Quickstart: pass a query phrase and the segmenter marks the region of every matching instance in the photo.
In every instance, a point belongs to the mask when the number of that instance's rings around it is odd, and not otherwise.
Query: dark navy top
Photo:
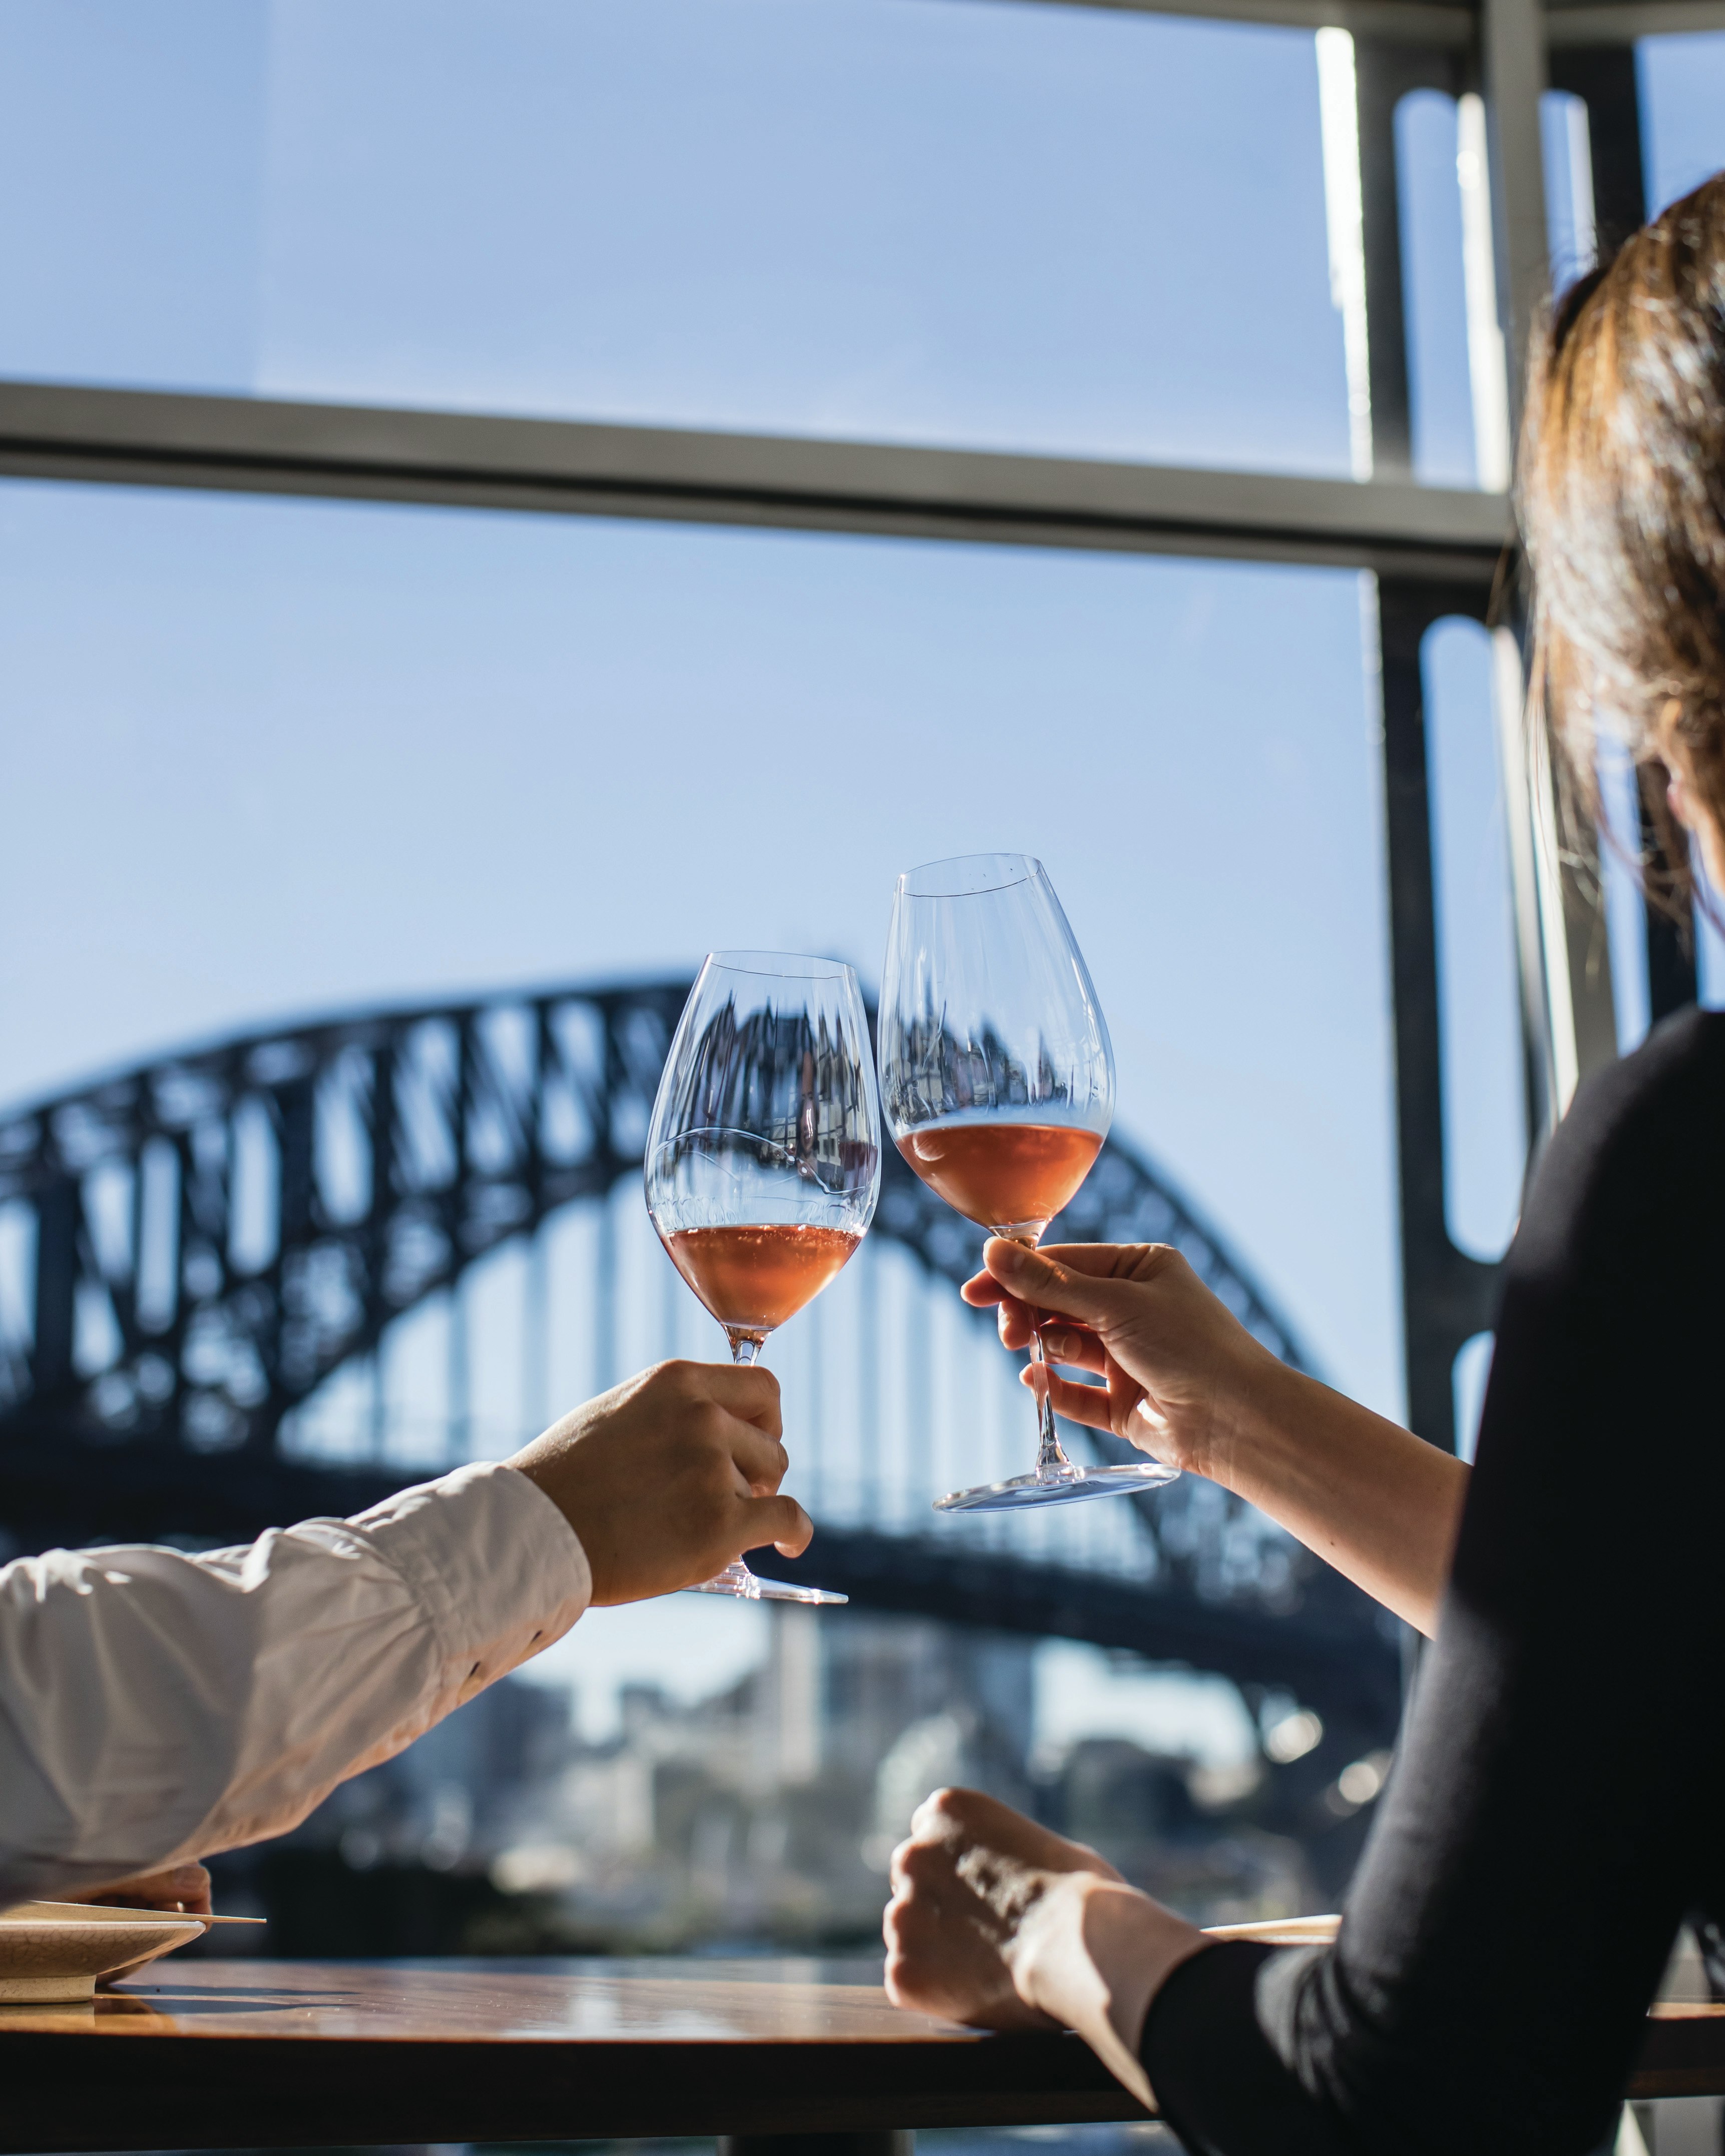
[[[1662,1024],[1640,1051],[1585,1084],[1539,1166],[1507,1266],[1476,1466],[1436,1638],[1425,1655],[1402,1743],[1332,1948],[1293,1952],[1231,1942],[1206,1949],[1175,1971],[1152,2005],[1142,2055],[1164,2114],[1189,2149],[1223,2156],[1581,2156],[1606,2138],[1645,2030],[1643,2018],[1686,1912],[1707,1933],[1725,1914],[1725,1603],[1717,1569],[1725,1510],[1725,1015],[1690,1011]]]

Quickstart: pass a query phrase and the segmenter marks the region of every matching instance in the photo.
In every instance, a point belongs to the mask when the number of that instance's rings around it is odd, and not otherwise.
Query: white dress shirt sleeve
[[[344,1779],[392,1756],[479,1691],[567,1632],[588,1605],[592,1584],[585,1553],[558,1509],[515,1469],[481,1464],[407,1491],[351,1520],[316,1519],[266,1533],[250,1546],[195,1555],[146,1545],[46,1553],[0,1568],[0,1902],[78,1891],[286,1831]]]

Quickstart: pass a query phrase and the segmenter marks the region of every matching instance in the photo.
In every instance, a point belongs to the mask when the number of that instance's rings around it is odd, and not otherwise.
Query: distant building
[[[766,1661],[723,1694],[685,1708],[654,1687],[625,1689],[620,1732],[608,1743],[576,1750],[546,1815],[540,1854],[520,1847],[501,1854],[495,1876],[525,1885],[556,1872],[551,1849],[571,1851],[561,1913],[583,1935],[614,1937],[620,1926],[646,1944],[717,1937],[821,1945],[870,1943],[877,1937],[886,1857],[920,1799],[944,1780],[980,1782],[1022,1802],[1029,1795],[1033,1643],[958,1632],[935,1623],[850,1614],[837,1621],[793,1605],[775,1605]]]
[[[588,1743],[572,1727],[567,1695],[516,1678],[495,1685],[395,1760],[341,1788],[292,1840],[331,1853],[352,1871],[413,1866],[486,1881],[517,1912],[516,1941],[549,1950],[647,1951],[763,1943],[814,1951],[872,1947],[877,1942],[889,1856],[924,1797],[947,1783],[981,1787],[1100,1849],[1130,1878],[1207,1922],[1281,1914],[1312,1906],[1311,1880],[1298,1843],[1265,1826],[1261,1769],[1219,1777],[1117,1738],[1087,1738],[1033,1764],[1034,1642],[919,1620],[773,1605],[768,1655],[759,1667],[720,1693],[687,1705],[654,1684],[624,1686],[617,1732]]]

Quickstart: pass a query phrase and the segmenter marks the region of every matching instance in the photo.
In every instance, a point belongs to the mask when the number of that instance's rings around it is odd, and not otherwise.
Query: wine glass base
[[[1069,1463],[994,1483],[952,1492],[935,1501],[933,1509],[943,1512],[1008,1510],[1140,1493],[1161,1487],[1178,1479],[1179,1471],[1153,1460],[1127,1464],[1088,1466]]]
[[[779,1601],[818,1606],[838,1606],[848,1604],[849,1597],[842,1593],[761,1578],[739,1562],[730,1564],[719,1574],[707,1581],[696,1584],[684,1591],[725,1595],[751,1600]]]

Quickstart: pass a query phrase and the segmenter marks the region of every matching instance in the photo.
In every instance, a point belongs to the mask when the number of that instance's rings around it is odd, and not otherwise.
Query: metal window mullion
[[[1491,570],[1510,531],[1503,501],[1469,490],[1072,458],[506,417],[0,382],[0,473],[38,479],[244,491],[952,539],[964,542],[1301,562],[1473,581]]]
[[[1332,26],[1379,41],[1441,46],[1465,52],[1474,40],[1474,10],[1445,0],[1029,0],[1029,4],[1281,25],[1315,30]],[[1640,36],[1689,34],[1725,29],[1725,0],[1561,0],[1546,13],[1550,44],[1570,49],[1627,42]]]
[[[1579,1081],[1616,1055],[1616,1024],[1609,955],[1598,891],[1596,837],[1576,804],[1560,802],[1551,715],[1543,714],[1537,736],[1529,729],[1525,664],[1512,675],[1499,644],[1498,721],[1504,743],[1507,813],[1522,827],[1512,837],[1512,860],[1521,864],[1517,897],[1534,1116],[1531,1132],[1535,1148],[1565,1109]],[[1528,359],[1551,288],[1539,98],[1548,85],[1544,15],[1534,0],[1481,0],[1480,28],[1487,172],[1475,177],[1489,187],[1497,300],[1507,371],[1505,401],[1512,429],[1519,429]]]
[[[1384,723],[1384,775],[1395,1070],[1404,1339],[1409,1427],[1443,1450],[1455,1450],[1453,1377],[1455,1358],[1466,1341],[1490,1325],[1499,1268],[1472,1258],[1455,1245],[1448,1229],[1436,899],[1422,660],[1423,640],[1434,623],[1451,613],[1481,619],[1490,608],[1489,581],[1466,593],[1445,587],[1380,578],[1377,600]]]

